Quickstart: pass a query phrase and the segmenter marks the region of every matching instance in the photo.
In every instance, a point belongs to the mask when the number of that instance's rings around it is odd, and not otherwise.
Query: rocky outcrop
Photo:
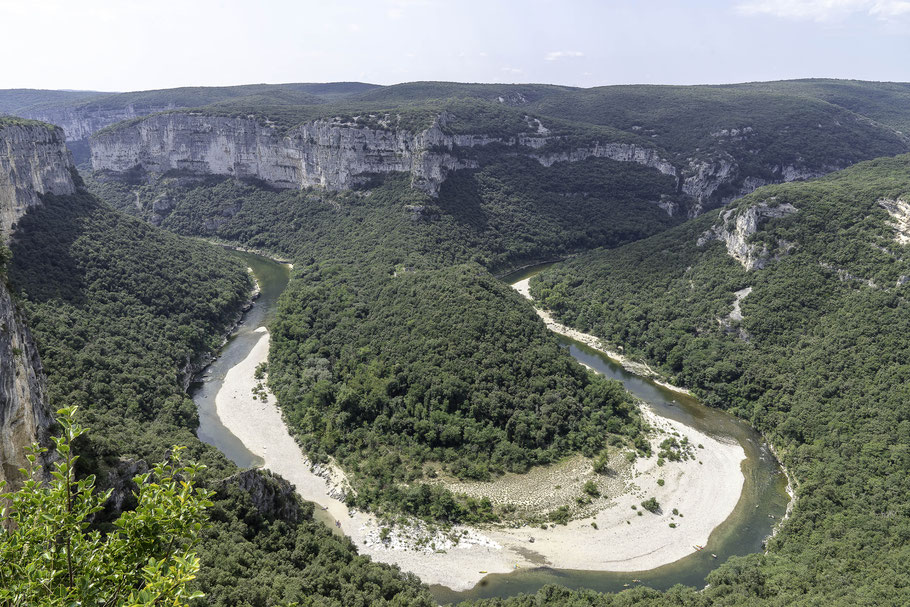
[[[303,512],[293,485],[285,479],[266,470],[252,469],[240,472],[221,481],[221,488],[235,486],[248,494],[254,507],[264,517],[272,519],[279,519],[292,524],[301,520]]]
[[[895,231],[895,240],[902,245],[910,244],[910,203],[903,199],[899,198],[895,200],[885,199],[878,201],[878,205],[885,209],[891,217],[889,224]]]
[[[710,199],[720,187],[735,180],[737,176],[737,166],[732,156],[724,153],[714,158],[698,160],[690,159],[681,184],[682,192],[694,199],[695,203],[690,210],[690,216],[695,216],[701,213]]]
[[[334,118],[311,121],[283,133],[273,125],[250,118],[225,117],[185,112],[171,112],[98,133],[92,139],[92,164],[96,171],[160,175],[169,171],[180,171],[195,174],[227,175],[242,179],[257,179],[279,188],[320,187],[331,190],[344,190],[365,182],[376,174],[405,173],[410,175],[413,186],[435,196],[451,171],[479,166],[467,150],[493,144],[507,146],[535,158],[546,167],[560,161],[576,162],[593,156],[642,164],[672,175],[676,174],[674,167],[654,149],[634,144],[593,143],[577,149],[547,153],[541,149],[561,139],[539,124],[533,124],[535,130],[510,137],[496,137],[483,134],[452,134],[446,127],[452,116],[442,111],[426,129],[415,131],[397,127],[395,119],[370,116],[368,120]]]
[[[693,203],[689,208],[689,217],[696,217],[708,209],[726,205],[766,185],[813,179],[844,168],[846,166],[827,166],[820,169],[811,169],[789,165],[779,165],[766,167],[763,176],[744,175],[733,156],[724,151],[709,158],[689,158],[687,166],[680,173],[681,191],[693,199]],[[723,196],[719,192],[726,192]]]
[[[14,122],[7,124],[0,120],[0,242],[7,242],[16,222],[31,207],[40,204],[40,195],[50,193],[59,195],[72,194],[76,189],[73,177],[74,170],[70,154],[65,145],[63,133],[60,129],[52,126]]]
[[[773,254],[766,244],[751,243],[750,239],[767,219],[782,217],[797,212],[797,209],[788,203],[777,204],[774,198],[769,199],[743,208],[727,210],[720,215],[719,222],[701,235],[697,242],[698,246],[704,246],[715,239],[724,242],[728,254],[739,262],[747,271],[764,268],[775,256],[786,253],[793,245],[779,242]]]
[[[108,126],[118,122],[178,108],[174,104],[154,106],[135,106],[131,104],[124,107],[108,109],[94,106],[82,107],[65,107],[45,109],[29,110],[20,113],[22,117],[57,125],[63,129],[66,141],[76,141],[87,140],[94,133]]]
[[[53,421],[47,404],[45,380],[37,348],[4,283],[0,271],[0,481],[6,481],[15,487],[21,479],[18,470],[27,464],[25,449],[34,443],[45,445],[48,441],[48,430]]]
[[[5,284],[4,260],[0,253],[0,479],[15,485],[21,479],[18,470],[26,465],[26,448],[35,443],[46,445],[49,429],[53,421],[48,407],[43,369],[37,348]],[[60,129],[46,125],[0,121],[0,246],[7,244],[17,221],[30,207],[40,204],[40,194],[70,194],[75,192],[72,163]]]
[[[541,164],[548,167],[557,162],[577,162],[591,157],[606,158],[622,162],[632,162],[656,169],[662,173],[676,177],[677,173],[676,168],[668,161],[663,158],[656,149],[633,144],[617,143],[595,143],[587,147],[582,147],[569,151],[546,154],[532,154]]]

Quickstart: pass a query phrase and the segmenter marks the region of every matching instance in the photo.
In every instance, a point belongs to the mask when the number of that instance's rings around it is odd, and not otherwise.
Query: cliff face
[[[0,481],[16,483],[19,479],[18,469],[26,465],[24,448],[36,442],[46,443],[52,419],[47,405],[45,381],[37,349],[4,284],[0,282]]]
[[[39,194],[51,193],[61,195],[75,193],[71,155],[65,146],[63,132],[60,128],[38,125],[4,124],[0,121],[0,242],[7,241],[17,220],[31,207],[40,204]]]
[[[764,166],[764,174],[771,177],[744,174],[737,162],[729,153],[721,152],[710,158],[702,159],[689,159],[688,164],[680,175],[681,191],[692,198],[695,202],[689,209],[689,217],[698,216],[707,209],[725,205],[766,185],[811,179],[845,168],[846,166],[828,166],[815,170],[789,165]],[[724,188],[734,191],[722,196],[717,193]]]
[[[18,469],[25,466],[25,448],[35,442],[46,443],[52,419],[48,408],[44,375],[37,348],[6,287],[4,267],[0,259],[0,479],[16,484],[19,479]],[[0,246],[7,243],[15,223],[30,207],[40,204],[40,193],[70,194],[75,192],[71,162],[60,128],[37,125],[0,125]]]
[[[789,203],[773,204],[773,198],[750,206],[744,209],[731,209],[721,214],[720,221],[698,238],[697,246],[703,246],[715,239],[724,242],[728,255],[737,260],[746,271],[764,268],[769,262],[790,250],[790,244],[778,241],[776,251],[771,251],[766,244],[751,243],[750,239],[768,219],[784,217],[798,211]]]
[[[115,123],[177,108],[173,105],[139,107],[131,105],[122,108],[110,109],[67,107],[22,112],[22,117],[57,125],[61,127],[65,134],[66,141],[76,141],[87,140],[95,132]]]
[[[559,138],[544,134],[515,136],[507,138],[476,134],[448,134],[445,128],[449,116],[443,111],[427,129],[417,132],[392,127],[384,128],[337,120],[318,120],[301,125],[284,134],[274,128],[251,119],[213,116],[189,113],[174,113],[152,116],[137,123],[96,134],[92,139],[92,163],[95,170],[121,173],[137,169],[145,173],[158,174],[173,170],[259,179],[279,188],[321,187],[332,190],[347,189],[369,179],[371,175],[395,172],[409,173],[414,186],[434,196],[451,171],[477,167],[477,162],[464,153],[468,149],[497,143],[533,157],[546,166],[561,161],[578,161],[592,156],[639,163],[675,176],[675,169],[654,150],[630,144],[600,143],[568,152],[546,153],[540,149]]]

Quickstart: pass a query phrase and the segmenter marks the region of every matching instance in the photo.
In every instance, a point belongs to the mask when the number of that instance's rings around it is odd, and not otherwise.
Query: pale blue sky
[[[133,90],[192,85],[356,80],[385,84],[418,80],[444,80],[478,82],[544,82],[583,86],[629,83],[717,83],[809,77],[826,77],[910,81],[910,0],[655,0],[646,1],[592,0],[371,0],[365,1],[257,0],[0,0],[0,57],[0,88],[16,87]]]

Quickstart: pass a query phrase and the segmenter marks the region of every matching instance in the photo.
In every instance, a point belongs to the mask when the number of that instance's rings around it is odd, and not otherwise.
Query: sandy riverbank
[[[693,552],[695,545],[705,545],[711,532],[730,515],[738,501],[744,481],[740,466],[745,454],[738,444],[722,443],[694,429],[644,411],[650,423],[661,430],[652,439],[656,446],[670,431],[688,437],[690,444],[704,446],[694,451],[696,459],[658,466],[656,456],[637,460],[623,476],[627,489],[589,517],[544,530],[536,527],[478,529],[460,526],[446,532],[431,533],[420,525],[394,529],[386,543],[380,540],[381,526],[374,516],[360,512],[350,512],[338,498],[338,486],[344,484],[343,474],[337,469],[315,471],[287,430],[273,397],[264,402],[253,398],[255,367],[267,358],[269,337],[265,327],[255,330],[262,334],[247,357],[228,372],[216,398],[217,413],[223,424],[243,442],[251,452],[263,458],[265,467],[292,481],[301,497],[326,509],[362,552],[378,561],[395,564],[418,575],[424,582],[461,590],[470,589],[488,573],[504,573],[518,569],[545,566],[563,569],[626,571],[648,570],[677,560]],[[640,516],[630,507],[653,495],[663,508],[656,515],[645,512]],[[672,509],[676,507],[682,516],[673,516]],[[664,486],[657,485],[657,478],[664,479]]]
[[[649,378],[655,383],[665,388],[687,395],[693,395],[688,389],[675,386],[665,381],[660,374],[645,363],[632,360],[616,350],[612,350],[599,338],[591,334],[584,333],[562,324],[555,320],[549,311],[534,307],[537,313],[545,323],[550,330],[582,343],[602,353],[620,365],[628,371],[637,375]],[[512,287],[526,299],[533,301],[529,288],[530,277],[512,284]]]

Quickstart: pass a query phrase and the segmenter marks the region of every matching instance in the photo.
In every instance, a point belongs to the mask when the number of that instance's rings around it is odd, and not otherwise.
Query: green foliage
[[[781,256],[762,269],[748,272],[728,256],[723,243],[696,244],[702,233],[722,221],[714,212],[640,243],[584,256],[562,265],[559,274],[547,271],[531,287],[561,318],[659,366],[676,384],[690,386],[710,405],[726,408],[745,418],[771,439],[797,483],[798,501],[790,519],[770,543],[767,558],[720,567],[715,577],[728,581],[711,593],[775,592],[782,603],[807,593],[875,597],[874,604],[894,604],[906,585],[906,538],[910,536],[910,511],[900,505],[910,492],[907,402],[910,398],[910,317],[904,276],[910,276],[906,246],[896,243],[894,227],[879,200],[905,198],[910,190],[910,156],[868,162],[813,182],[763,188],[735,205],[734,214],[762,201],[792,204],[798,212],[761,223],[751,242]],[[732,311],[733,293],[750,285],[754,290],[741,302],[742,322],[718,323]],[[847,572],[832,586],[831,571]]]
[[[36,340],[47,375],[50,401],[56,408],[68,402],[83,409],[87,423],[98,429],[90,438],[92,456],[132,456],[160,459],[170,443],[186,444],[186,434],[178,438],[174,430],[195,428],[196,410],[183,385],[185,370],[203,354],[220,346],[220,337],[248,296],[250,282],[244,267],[218,248],[177,238],[136,220],[127,218],[85,193],[67,197],[48,197],[19,221],[9,274]]]
[[[201,569],[190,587],[207,595],[193,604],[260,607],[318,600],[327,605],[363,604],[430,605],[429,595],[416,578],[359,556],[349,540],[336,538],[304,505],[300,520],[286,521],[273,514],[262,514],[246,492],[223,478],[236,470],[216,451],[195,437],[196,409],[183,389],[180,373],[187,361],[220,344],[221,334],[244,304],[251,285],[244,267],[218,247],[171,235],[126,217],[89,196],[82,194],[68,197],[50,197],[20,220],[10,274],[38,345],[47,376],[51,402],[58,404],[70,399],[86,406],[80,413],[96,430],[76,440],[81,456],[76,464],[81,473],[96,475],[100,485],[117,472],[122,461],[166,459],[173,444],[184,445],[193,458],[210,466],[201,472],[200,482],[216,491],[210,511],[212,525],[200,533],[196,547]],[[94,518],[104,531],[112,519],[109,502]],[[101,505],[105,494],[103,490],[93,504]]]
[[[650,498],[646,500],[641,502],[641,506],[646,510],[652,513],[657,513],[660,509],[660,505],[654,497],[650,497]]]
[[[358,555],[356,548],[348,538],[334,535],[325,524],[313,518],[314,504],[299,502],[294,494],[290,497],[301,511],[297,520],[265,513],[254,502],[250,494],[228,480],[218,485],[211,510],[212,527],[204,531],[198,550],[201,564],[196,587],[205,593],[205,599],[194,601],[194,605],[210,607],[268,607],[293,603],[339,607],[358,605],[431,607],[434,603],[427,590],[413,574],[404,574],[394,567],[372,562],[369,557]],[[269,491],[278,493],[273,484]]]
[[[649,183],[672,187],[654,171],[618,172],[610,161],[598,161],[547,169],[534,162],[517,169],[540,178],[520,180],[509,176],[511,167],[497,168],[495,175],[508,180],[480,197],[480,207],[470,216],[449,197],[434,206],[435,219],[413,219],[413,205],[429,207],[433,202],[410,189],[404,179],[389,178],[368,193],[276,192],[223,180],[179,190],[167,177],[156,187],[139,188],[140,199],[153,200],[164,193],[178,204],[162,225],[187,233],[204,233],[208,217],[232,215],[217,228],[216,236],[251,248],[270,250],[295,260],[295,278],[283,296],[272,331],[269,383],[304,446],[314,455],[332,454],[355,476],[356,505],[377,505],[450,520],[488,520],[492,510],[420,483],[426,461],[445,461],[448,474],[481,480],[508,470],[521,471],[576,451],[594,456],[610,433],[634,437],[640,428],[633,406],[619,386],[594,377],[575,364],[519,297],[476,264],[463,263],[483,250],[491,266],[562,251],[568,238],[552,237],[556,226],[575,223],[569,214],[588,210],[593,218],[584,229],[603,230],[595,239],[631,240],[636,229],[651,231],[668,217],[654,205],[640,203],[653,212],[654,222],[625,223],[622,207],[643,199]],[[619,203],[607,210],[597,198],[545,214],[509,201],[527,193],[532,200],[556,181],[566,191],[598,183],[598,173],[614,179]],[[130,192],[96,183],[125,201]],[[509,239],[521,233],[530,247]]]
[[[634,85],[601,87],[561,93],[543,98],[531,107],[536,112],[573,121],[607,125],[625,131],[634,131],[650,137],[655,144],[671,153],[708,156],[724,151],[741,163],[767,166],[803,163],[813,167],[850,162],[905,151],[906,147],[895,133],[858,117],[850,111],[810,97],[754,88],[722,86],[667,86]],[[731,133],[730,129],[740,129],[738,134]]]
[[[791,95],[809,96],[842,107],[858,114],[863,115],[906,134],[910,131],[910,84],[897,82],[872,82],[852,80],[806,79],[737,85],[733,88],[742,88],[754,90],[763,90]]]
[[[8,247],[3,244],[0,244],[0,275],[5,276],[7,266],[10,261],[12,257],[12,253]]]
[[[210,492],[192,485],[200,466],[179,464],[179,450],[175,447],[168,462],[156,465],[151,472],[134,477],[138,488],[136,508],[121,515],[114,523],[115,528],[103,535],[98,530],[90,530],[90,521],[102,508],[110,493],[95,493],[93,475],[77,480],[75,470],[74,441],[86,431],[74,421],[75,409],[63,409],[57,412],[63,435],[54,439],[56,456],[50,482],[43,480],[43,468],[36,457],[45,451],[36,447],[28,457],[29,469],[22,472],[28,477],[21,488],[4,494],[4,507],[0,516],[0,605],[70,606],[74,604],[148,606],[165,604],[178,606],[202,595],[187,588],[199,569],[199,560],[192,550],[205,523],[205,509],[212,505]]]
[[[594,472],[601,474],[605,474],[609,473],[609,462],[610,456],[608,450],[604,448],[594,459],[592,465]]]
[[[592,480],[587,480],[583,487],[583,492],[592,497],[596,498],[600,496],[600,492],[598,488],[596,483]]]
[[[549,521],[562,525],[567,525],[570,519],[570,511],[568,506],[564,505],[550,512],[547,517]]]
[[[0,115],[0,129],[7,127],[20,126],[29,127],[56,128],[44,122],[15,117],[16,116],[8,116]]]

